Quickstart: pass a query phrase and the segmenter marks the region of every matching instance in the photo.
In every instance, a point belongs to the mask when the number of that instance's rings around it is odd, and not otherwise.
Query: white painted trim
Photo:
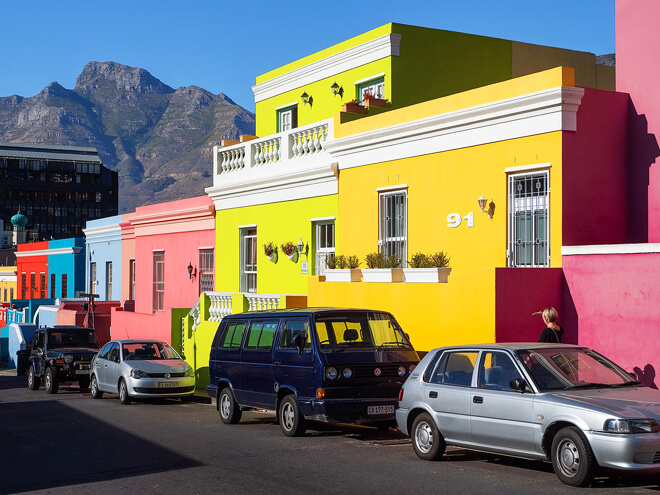
[[[345,169],[452,150],[557,131],[575,131],[577,127],[577,111],[584,93],[584,88],[566,87],[558,87],[416,120],[328,141],[323,145],[334,161],[339,161],[341,169]]]
[[[538,170],[547,170],[552,167],[551,163],[542,163],[538,164],[509,167],[503,170],[505,174],[511,174],[531,171]]]
[[[87,237],[111,233],[121,232],[121,228],[119,224],[108,225],[99,227],[95,227],[83,229],[83,232]]]
[[[31,251],[21,252],[16,252],[15,254],[17,258],[24,258],[38,256],[47,256],[62,255],[71,254],[75,255],[79,253],[82,249],[82,247],[64,247],[66,248],[61,248],[42,250]]]
[[[336,217],[334,216],[330,216],[326,217],[311,218],[310,221],[311,222],[317,222],[328,221],[332,221],[336,220]]]
[[[157,249],[152,249],[152,253],[161,252],[165,252],[165,249],[163,248],[155,248]]]
[[[245,225],[238,225],[237,228],[240,229],[256,228],[257,226],[257,224],[247,224]]]
[[[383,73],[377,74],[373,76],[356,81],[353,84],[354,86],[357,85],[377,79],[382,78],[384,78],[385,74],[384,71]]]
[[[298,103],[296,100],[295,102],[275,108],[275,111],[277,111],[292,107],[298,105]]]
[[[660,243],[641,243],[637,244],[622,244],[600,245],[562,246],[561,251],[562,256],[583,255],[605,255],[628,254],[635,254],[660,253]]]
[[[383,192],[401,190],[408,189],[408,184],[400,184],[402,185],[390,186],[389,186],[378,188],[375,190],[379,193]]]
[[[202,246],[198,247],[198,250],[209,250],[214,249],[214,246]]]
[[[389,33],[380,37],[361,44],[289,72],[252,86],[252,90],[255,96],[255,104],[280,94],[296,89],[323,79],[330,78],[344,72],[390,56],[399,56],[399,50],[401,34]]]

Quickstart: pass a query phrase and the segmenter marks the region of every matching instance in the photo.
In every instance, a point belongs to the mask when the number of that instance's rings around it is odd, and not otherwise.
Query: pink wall
[[[638,368],[646,372],[642,378],[646,379],[660,370],[660,341],[657,337],[660,318],[660,253],[646,254],[578,255],[563,257],[564,274],[579,320],[578,343],[595,349],[630,371]]]
[[[121,300],[124,301],[132,299],[135,296],[131,294],[130,284],[131,286],[131,260],[135,260],[135,229],[130,223],[130,219],[135,216],[135,213],[131,213],[123,215],[123,221],[120,225],[122,232],[122,279]]]
[[[562,197],[563,245],[607,244],[628,242],[629,237],[628,228],[626,157],[627,119],[630,99],[626,94],[586,88],[577,116],[577,132],[563,132],[562,179]]]
[[[495,289],[496,319],[495,323],[496,335],[496,342],[536,342],[541,332],[545,327],[540,316],[532,316],[533,312],[541,310],[547,307],[555,307],[559,313],[559,322],[565,330],[564,343],[574,343],[576,338],[572,322],[570,307],[565,310],[562,298],[562,289],[563,283],[562,272],[561,268],[496,268]]]
[[[660,47],[660,31],[657,24],[660,17],[660,2],[656,0],[616,0],[616,85],[618,91],[629,93],[632,101],[630,116],[631,140],[629,149],[631,198],[631,228],[633,233],[632,242],[660,242],[660,172],[658,138],[660,134],[660,64],[658,64],[658,47]]]

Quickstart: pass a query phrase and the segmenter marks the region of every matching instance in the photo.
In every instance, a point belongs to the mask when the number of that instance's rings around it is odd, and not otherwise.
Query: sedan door
[[[535,432],[540,436],[540,423],[534,418],[534,394],[528,391],[524,393],[510,388],[509,384],[511,380],[523,376],[508,353],[499,351],[488,351],[482,353],[478,368],[477,379],[477,388],[471,390],[471,432],[475,442],[486,447],[508,452],[537,453],[534,442]]]
[[[115,342],[108,344],[109,346],[106,352],[97,359],[95,371],[97,375],[98,385],[100,390],[113,393],[118,393],[117,380],[117,372],[119,356],[119,345]]]

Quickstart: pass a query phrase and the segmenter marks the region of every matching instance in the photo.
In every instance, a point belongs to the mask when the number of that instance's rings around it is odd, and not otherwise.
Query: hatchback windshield
[[[411,347],[410,343],[397,323],[389,314],[374,312],[355,313],[351,312],[335,312],[327,315],[317,315],[315,321],[321,352],[340,352],[346,349],[372,349]]]
[[[174,349],[164,342],[134,342],[130,343],[123,343],[122,346],[123,359],[127,361],[130,360],[154,360],[181,359]]]
[[[77,331],[65,330],[49,330],[47,338],[49,347],[53,348],[62,347],[72,347],[97,348],[97,343],[96,338],[93,330],[86,331],[84,330]]]
[[[594,351],[587,349],[573,349],[548,348],[542,349],[517,351],[541,391],[564,390],[585,388],[622,387],[641,384],[635,380],[622,369]]]

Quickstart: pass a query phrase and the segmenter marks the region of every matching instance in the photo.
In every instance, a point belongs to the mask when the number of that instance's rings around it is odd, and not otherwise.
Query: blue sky
[[[77,76],[88,61],[112,61],[145,69],[171,87],[197,85],[217,94],[222,92],[246,108],[255,110],[251,88],[257,75],[389,22],[395,22],[463,32],[604,54],[615,52],[614,0],[381,0],[363,8],[358,1],[350,11],[344,2],[209,0],[114,0],[110,1],[74,0],[3,0],[0,4],[3,22],[0,50],[0,96],[34,96],[53,80],[72,90]]]

